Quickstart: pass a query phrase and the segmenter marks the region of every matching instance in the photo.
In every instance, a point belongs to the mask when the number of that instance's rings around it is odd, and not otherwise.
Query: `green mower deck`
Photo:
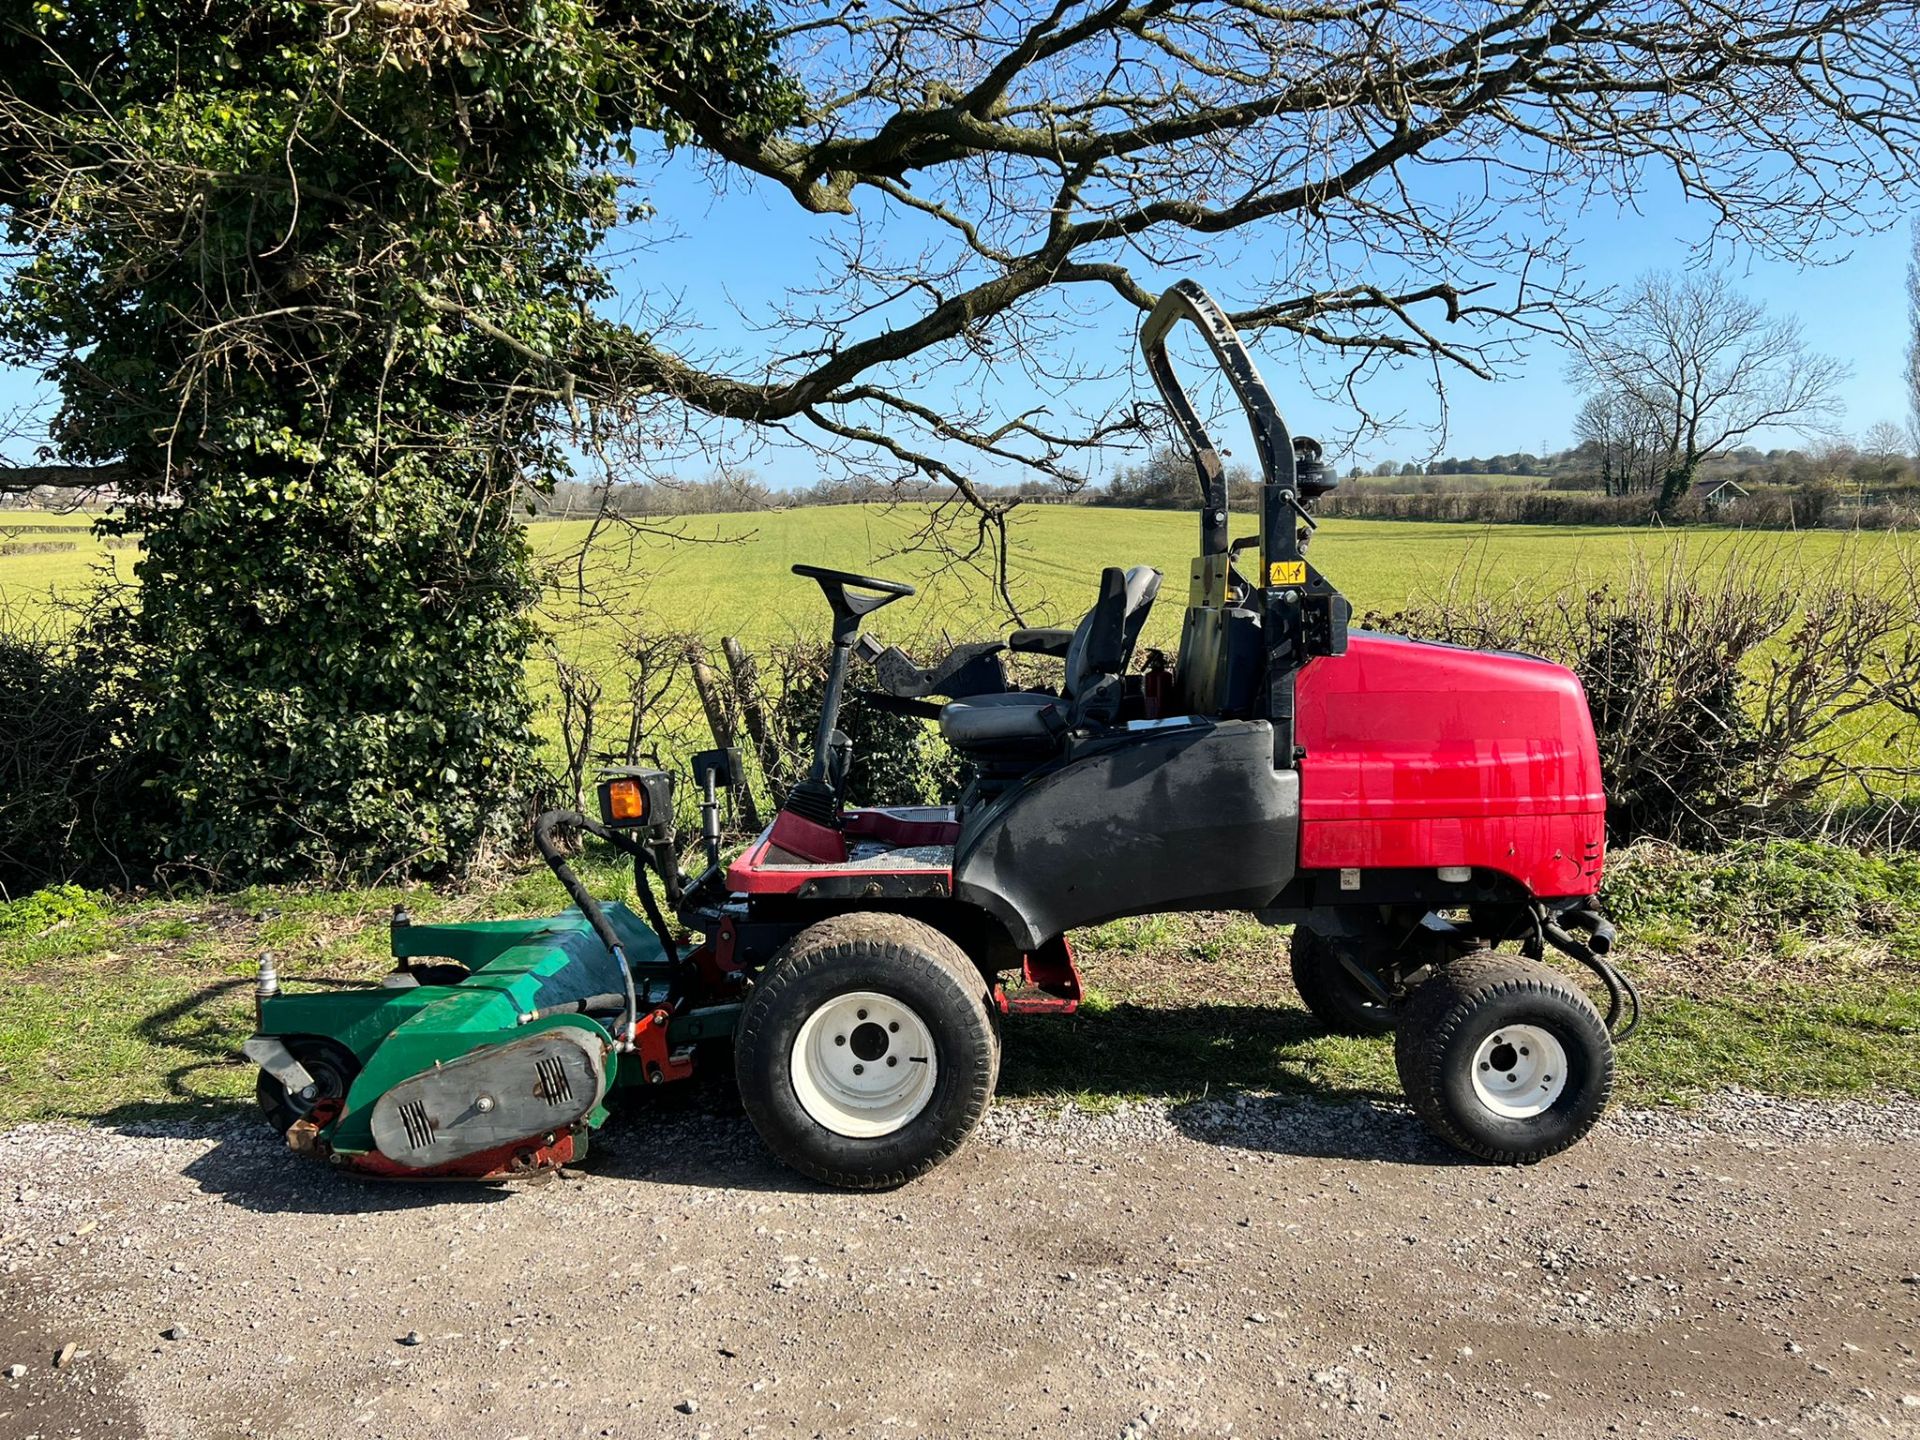
[[[396,918],[391,948],[398,967],[380,987],[297,994],[262,994],[259,1030],[248,1051],[263,1062],[262,1103],[284,1105],[296,1117],[288,1132],[292,1146],[356,1171],[399,1178],[491,1178],[532,1173],[583,1157],[589,1134],[606,1120],[604,1098],[617,1079],[633,1082],[679,1078],[692,1042],[730,1028],[731,1014],[676,1014],[669,983],[679,957],[669,957],[649,927],[620,903],[602,907],[624,944],[638,1002],[635,1050],[621,1067],[604,1002],[624,991],[617,963],[577,908],[549,918],[421,926]],[[511,1134],[511,1116],[531,1116],[529,1134]],[[458,1091],[457,1098],[429,1093],[441,1078]],[[606,1025],[586,1013],[599,1000]]]

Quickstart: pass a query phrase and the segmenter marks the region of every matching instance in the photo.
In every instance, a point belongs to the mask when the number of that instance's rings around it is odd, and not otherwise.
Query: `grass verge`
[[[1626,937],[1620,959],[1646,990],[1649,1012],[1641,1033],[1620,1051],[1622,1102],[1685,1104],[1729,1086],[1799,1096],[1914,1092],[1920,1075],[1920,857],[1877,859],[1827,847],[1774,843],[1703,856],[1640,845],[1614,857],[1606,897]],[[35,1119],[118,1120],[222,1112],[250,1103],[252,1072],[237,1052],[251,1028],[251,977],[259,949],[275,949],[288,986],[371,984],[386,968],[386,919],[401,901],[422,921],[493,918],[561,909],[560,889],[542,870],[454,894],[417,888],[346,892],[257,889],[218,897],[118,901],[73,890],[45,892],[0,907],[0,968],[10,999],[0,1038],[0,1127]],[[1287,978],[1286,935],[1244,917],[1203,915],[1116,921],[1076,937],[1092,993],[1080,1016],[1009,1023],[1002,1096],[1099,1108],[1146,1095],[1182,1100],[1227,1090],[1281,1091],[1337,1097],[1398,1095],[1389,1042],[1327,1035],[1300,1005]],[[588,861],[584,872],[600,894],[626,893],[631,881],[618,868]]]

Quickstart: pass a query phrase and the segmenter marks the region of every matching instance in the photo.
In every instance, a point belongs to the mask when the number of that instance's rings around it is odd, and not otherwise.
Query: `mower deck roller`
[[[1326,1024],[1352,1033],[1394,1035],[1396,1065],[1415,1111],[1447,1143],[1492,1161],[1534,1161],[1576,1142],[1601,1114],[1612,1087],[1613,1046],[1637,1021],[1638,996],[1607,959],[1614,936],[1598,905],[1606,812],[1593,729],[1578,679],[1546,661],[1352,632],[1347,602],[1307,558],[1315,501],[1333,486],[1314,441],[1291,435],[1242,342],[1206,292],[1185,281],[1165,293],[1141,332],[1149,370],[1194,457],[1201,524],[1175,656],[1134,653],[1164,578],[1148,566],[1109,567],[1079,624],[966,645],[924,666],[861,628],[912,586],[823,567],[795,566],[827,599],[833,645],[811,765],[765,831],[728,863],[720,850],[719,795],[744,781],[737,751],[701,752],[687,766],[698,791],[704,864],[685,874],[670,773],[636,768],[602,773],[598,815],[543,815],[535,838],[575,906],[553,920],[394,928],[395,972],[380,989],[286,996],[263,971],[256,1059],[263,1109],[295,1148],[375,1176],[502,1178],[577,1160],[619,1086],[682,1080],[725,1040],[746,1111],[774,1154],[820,1181],[867,1189],[903,1183],[950,1155],[979,1122],[998,1080],[1003,1019],[1075,1011],[1082,991],[1068,933],[1125,914],[1229,909],[1295,928],[1291,969],[1301,997]],[[847,807],[852,747],[836,722],[855,657],[866,663],[871,702],[935,721],[972,776],[957,806]],[[1183,323],[1197,329],[1246,411],[1262,476],[1258,535],[1233,540],[1221,457],[1174,372],[1165,341]],[[557,833],[571,827],[632,856],[643,917],[591,894],[568,867]],[[1024,691],[1008,683],[1006,653],[1057,658],[1058,683]],[[1610,998],[1605,1018],[1550,956],[1597,976]]]

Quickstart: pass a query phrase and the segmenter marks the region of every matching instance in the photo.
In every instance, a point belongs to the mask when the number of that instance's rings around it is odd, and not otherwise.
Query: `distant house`
[[[1749,491],[1730,478],[1697,480],[1689,489],[1689,497],[1704,511],[1717,511],[1737,500],[1747,498]]]

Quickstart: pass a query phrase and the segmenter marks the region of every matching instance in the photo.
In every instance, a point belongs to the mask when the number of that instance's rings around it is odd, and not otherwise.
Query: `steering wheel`
[[[836,639],[844,632],[850,637],[859,619],[898,599],[914,595],[916,591],[912,585],[818,566],[796,564],[791,567],[794,574],[815,580],[821,587],[834,613]],[[850,589],[869,593],[849,593]]]

